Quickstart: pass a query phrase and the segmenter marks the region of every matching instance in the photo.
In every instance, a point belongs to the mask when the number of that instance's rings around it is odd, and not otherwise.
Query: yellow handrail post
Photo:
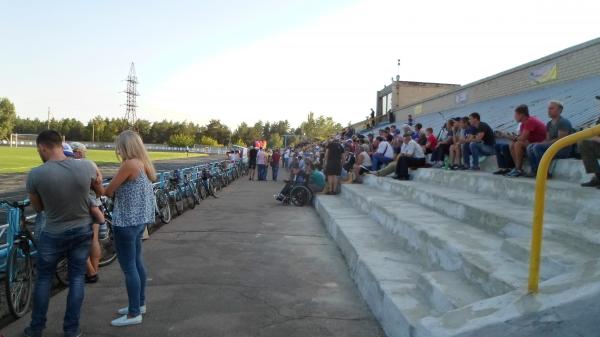
[[[543,223],[545,196],[548,171],[551,161],[560,150],[566,147],[574,144],[581,140],[600,135],[600,124],[591,128],[569,135],[558,140],[549,147],[544,154],[540,162],[536,177],[535,194],[533,210],[533,218],[530,259],[528,289],[529,293],[538,293],[543,231]]]

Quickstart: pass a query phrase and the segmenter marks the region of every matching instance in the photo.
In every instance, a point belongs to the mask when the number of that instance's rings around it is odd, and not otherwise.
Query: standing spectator
[[[332,195],[337,194],[338,180],[338,176],[341,174],[344,150],[342,146],[338,140],[334,138],[327,146],[325,153],[325,173],[327,177],[327,194]]]
[[[91,244],[93,219],[90,214],[89,198],[91,187],[100,195],[101,191],[101,178],[97,173],[96,167],[89,160],[76,160],[68,158],[63,154],[62,137],[58,132],[51,130],[40,132],[36,140],[37,150],[44,164],[31,170],[27,178],[26,187],[32,206],[37,213],[44,211],[46,218],[46,222],[37,242],[37,276],[33,293],[33,304],[30,326],[25,329],[24,336],[41,336],[45,326],[50,294],[59,257],[67,255],[69,270],[69,290],[63,325],[63,330],[66,337],[81,336],[81,330],[79,324],[80,311],[84,296],[84,277]]]
[[[387,140],[380,136],[376,138],[377,144],[377,150],[372,156],[372,167],[374,171],[379,170],[383,164],[387,164],[392,161],[393,161],[394,157],[394,152],[393,147]]]
[[[555,101],[550,101],[548,107],[548,114],[551,119],[546,125],[547,136],[545,141],[540,143],[530,144],[527,148],[528,157],[531,168],[531,176],[535,177],[541,159],[546,150],[556,141],[570,134],[573,129],[571,122],[567,119],[562,117],[563,106],[561,102]],[[561,159],[568,158],[573,150],[572,146],[569,146],[560,150],[554,157],[556,159]]]
[[[147,225],[155,220],[154,215],[154,202],[152,182],[156,180],[156,172],[142,141],[141,137],[133,131],[128,130],[121,133],[116,140],[115,145],[116,151],[122,162],[118,171],[104,192],[108,196],[114,198],[113,222],[114,240],[119,263],[124,274],[128,298],[128,306],[118,310],[118,314],[123,315],[112,321],[111,326],[124,326],[142,323],[142,314],[146,314],[145,296],[146,272],[142,255],[142,237]]]
[[[475,135],[469,143],[469,146],[464,148],[464,155],[463,153],[464,164],[472,170],[476,171],[480,170],[479,161],[480,156],[488,156],[494,154],[495,138],[493,130],[487,123],[481,122],[479,113],[475,112],[470,114],[470,123],[475,129]]]
[[[291,151],[289,147],[285,149],[283,157],[283,167],[285,168],[289,168],[289,164]]]
[[[543,142],[546,138],[546,127],[543,122],[536,117],[529,115],[529,110],[527,105],[521,104],[515,110],[515,120],[519,123],[521,123],[519,135],[511,144],[510,148],[511,156],[515,164],[515,168],[505,175],[511,177],[518,177],[524,174],[522,168],[527,147],[531,144]]]
[[[254,180],[254,178],[257,162],[257,150],[253,145],[249,151],[248,158],[249,158],[248,162],[249,174],[249,180]]]
[[[600,136],[596,136],[579,142],[578,146],[585,169],[587,174],[595,174],[590,181],[582,184],[580,184],[584,187],[595,187],[600,188],[600,166],[598,163],[598,159],[600,159]],[[598,118],[597,125],[600,125],[600,118]],[[600,100],[600,96],[594,97],[598,100]]]
[[[403,180],[409,180],[409,175],[408,171],[409,167],[421,167],[425,166],[425,155],[422,148],[416,141],[412,139],[411,134],[408,133],[403,136],[403,143],[401,151],[399,155],[396,167],[396,179]]]
[[[280,158],[281,158],[280,151],[279,149],[276,149],[271,157],[270,162],[272,170],[272,177],[273,181],[277,181]]]
[[[258,175],[258,181],[262,181],[266,180],[267,172],[267,155],[263,148],[261,147],[260,147],[258,152],[256,161],[257,165]]]

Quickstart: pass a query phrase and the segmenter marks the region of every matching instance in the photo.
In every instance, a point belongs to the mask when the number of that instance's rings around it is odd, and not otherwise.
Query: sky
[[[85,122],[94,116],[119,117],[124,116],[125,82],[130,65],[134,61],[139,82],[138,117],[154,121],[165,119],[203,123],[217,118],[233,128],[243,122],[287,119],[296,127],[310,111],[330,117],[343,124],[360,121],[375,107],[376,91],[387,85],[398,72],[397,60],[401,59],[400,76],[402,80],[466,84],[600,36],[600,1],[555,1],[515,0],[493,1],[306,0],[138,1],[1,1],[3,5],[0,26],[0,97],[7,97],[14,102],[19,116],[46,119],[48,106],[55,118],[76,118]]]

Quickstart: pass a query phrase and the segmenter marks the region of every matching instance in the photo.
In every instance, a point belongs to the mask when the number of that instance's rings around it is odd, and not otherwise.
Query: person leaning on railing
[[[598,163],[598,159],[600,159],[600,136],[597,136],[578,142],[578,148],[587,174],[592,174],[593,172],[594,176],[590,181],[582,184],[582,186],[587,187],[595,187],[600,189],[600,166]],[[600,126],[600,117],[596,124]],[[594,97],[598,100],[600,100],[600,96]]]

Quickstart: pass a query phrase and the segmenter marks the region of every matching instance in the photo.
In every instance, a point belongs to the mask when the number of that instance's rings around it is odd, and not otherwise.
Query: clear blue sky
[[[20,116],[44,118],[49,105],[56,118],[75,117],[85,121],[98,114],[115,118],[123,114],[124,82],[131,61],[135,62],[140,82],[139,117],[155,120],[164,118],[205,122],[211,118],[220,118],[233,127],[243,120],[253,122],[260,118],[272,120],[286,118],[297,124],[309,111],[332,116],[343,123],[363,118],[375,102],[375,91],[385,85],[396,72],[396,58],[403,59],[402,77],[407,80],[448,82],[464,84],[598,36],[600,4],[574,0],[571,7],[560,1],[508,0],[497,4],[469,2],[464,0],[407,2],[394,0],[212,1],[177,1],[28,1],[6,2],[2,7],[0,34],[2,38],[0,94],[14,101]]]

